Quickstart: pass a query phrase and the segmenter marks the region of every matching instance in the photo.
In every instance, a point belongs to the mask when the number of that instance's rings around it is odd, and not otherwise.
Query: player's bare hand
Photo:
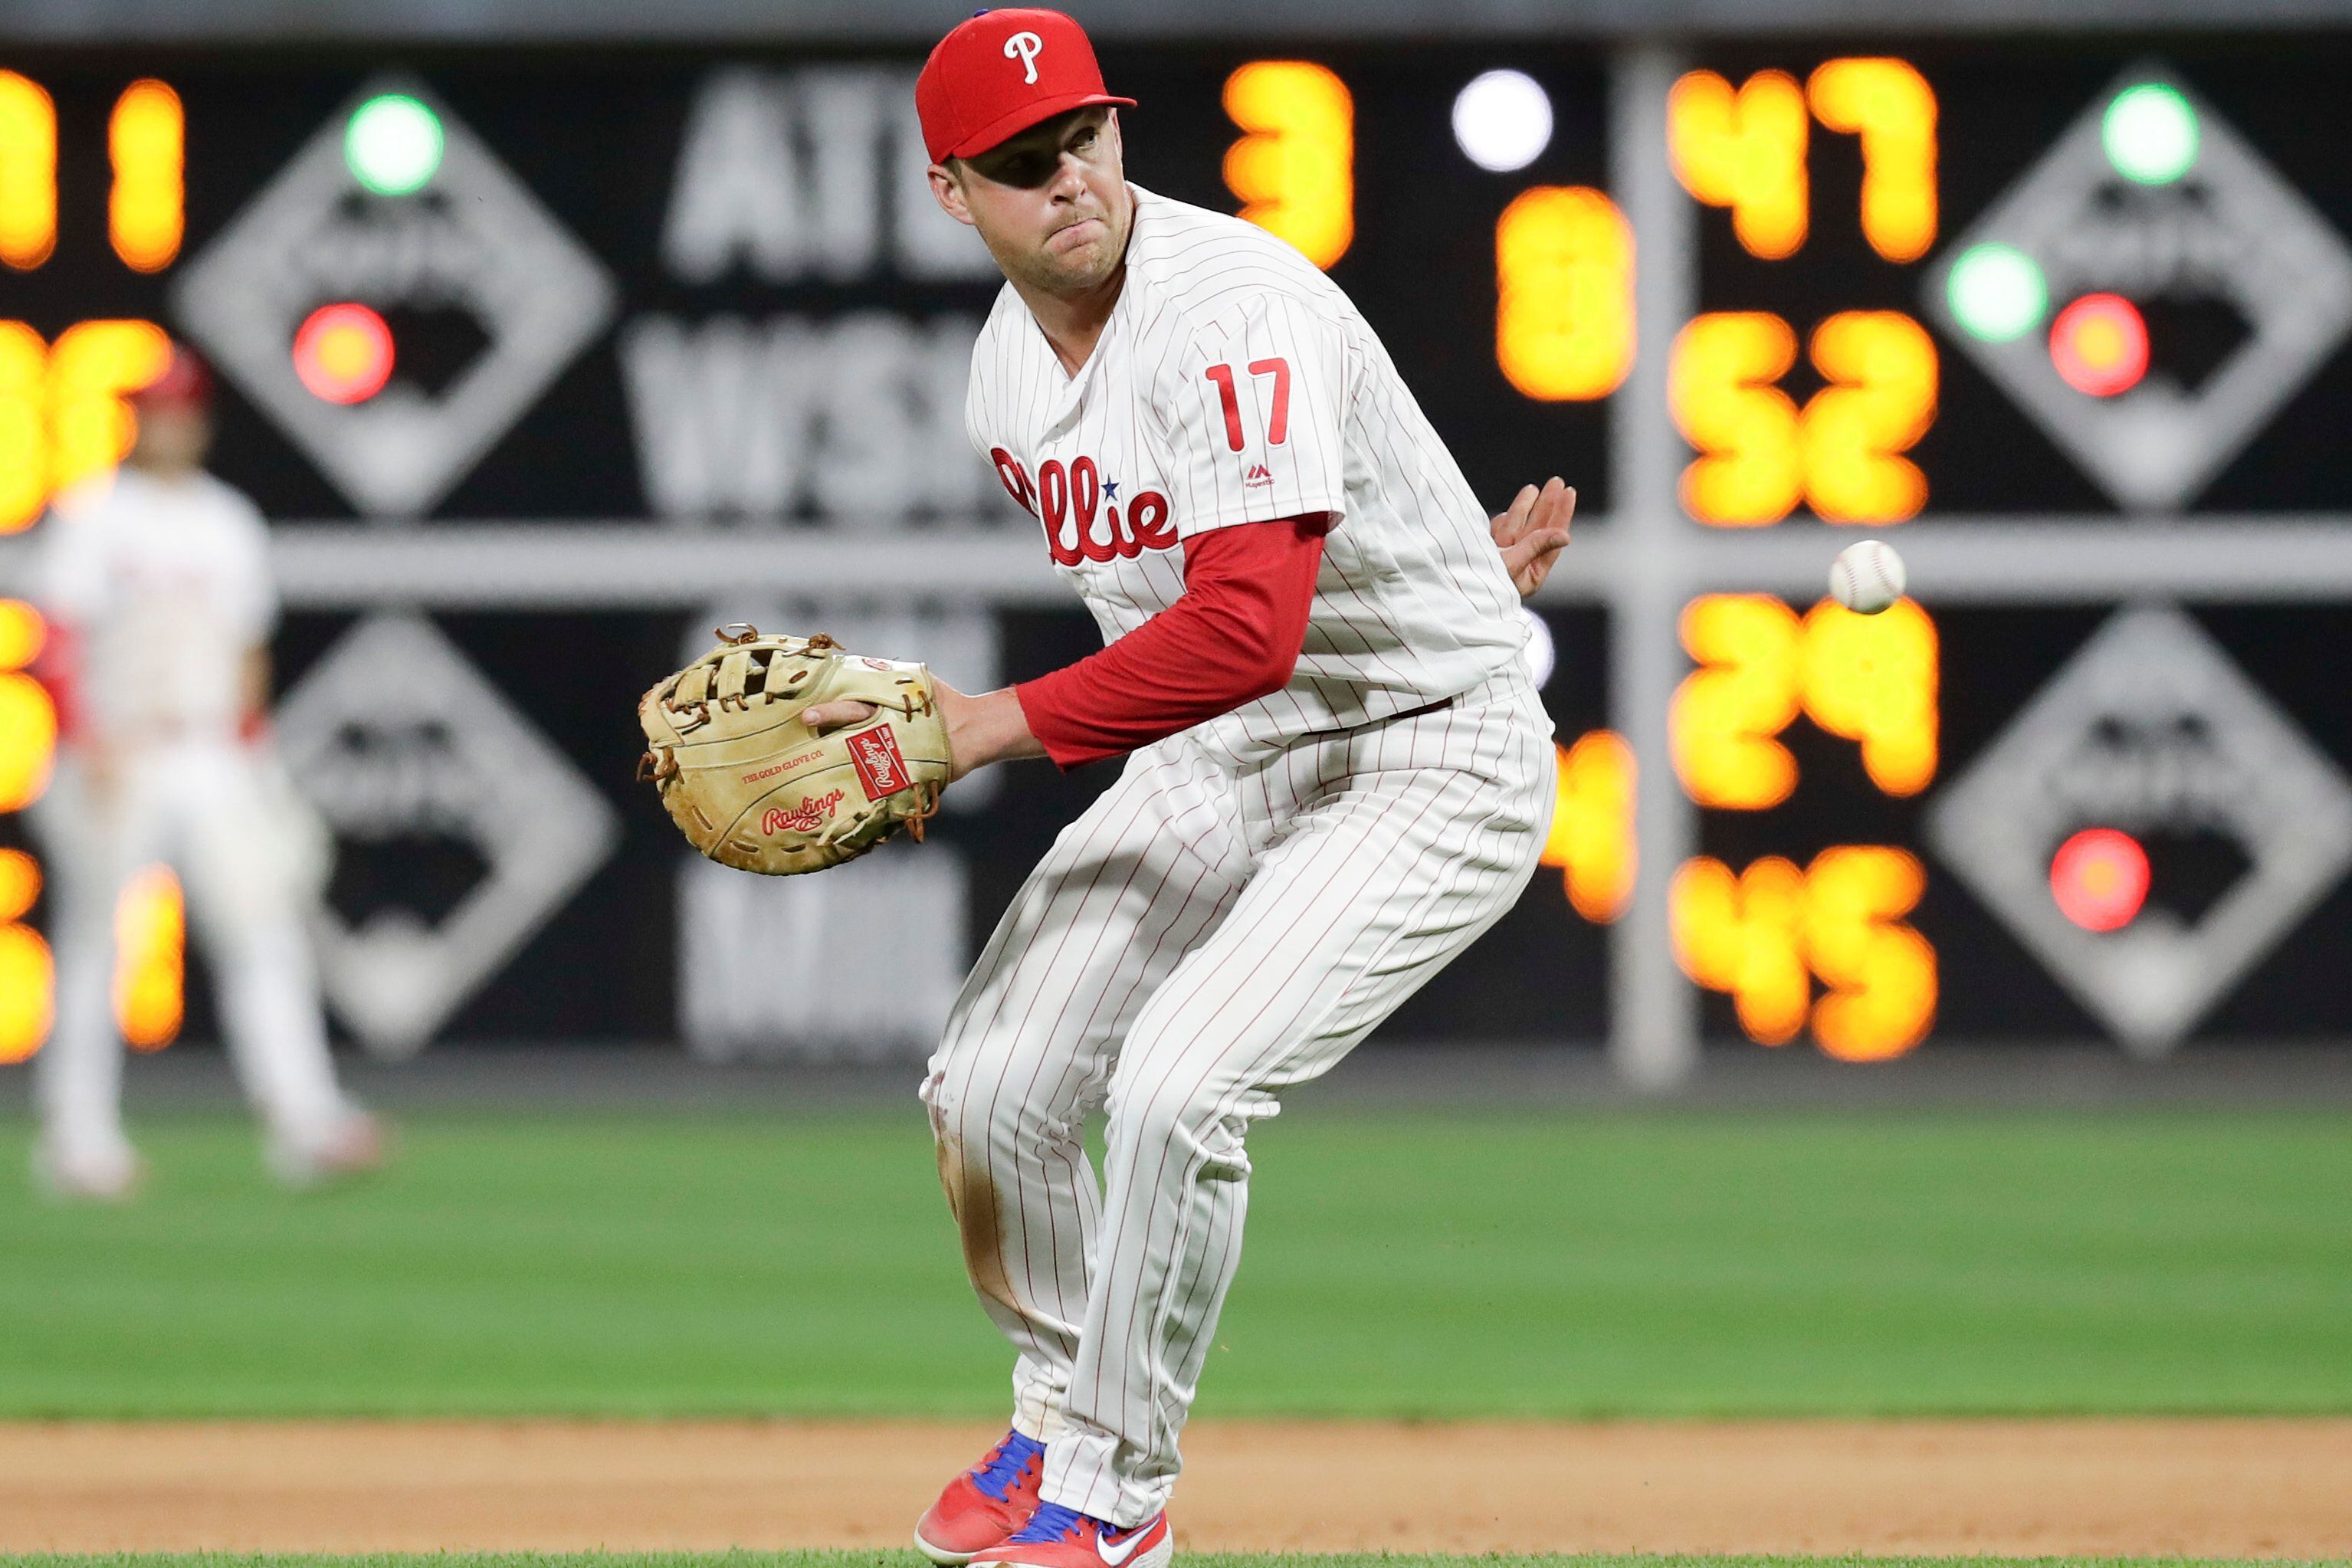
[[[1539,489],[1531,484],[1523,487],[1507,510],[1491,521],[1491,533],[1516,586],[1523,597],[1532,595],[1541,585],[1569,542],[1578,492],[1555,475]]]
[[[874,705],[858,700],[841,700],[812,705],[802,712],[801,719],[811,730],[820,734],[866,722],[875,717],[878,710]]]

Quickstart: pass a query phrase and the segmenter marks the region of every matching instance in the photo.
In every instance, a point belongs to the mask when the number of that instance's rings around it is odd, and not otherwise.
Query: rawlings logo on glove
[[[772,807],[762,815],[761,832],[772,836],[781,831],[789,830],[804,833],[814,831],[831,819],[845,795],[844,790],[837,788],[823,796],[804,799],[796,806],[789,808]]]
[[[646,692],[638,715],[648,746],[638,772],[655,783],[672,818],[697,849],[722,865],[769,874],[794,874],[825,868],[863,854],[904,827],[919,840],[950,773],[946,733],[926,668],[845,655],[830,637],[765,637],[740,624],[719,629],[720,646]],[[876,710],[874,718],[819,734],[804,720],[805,710],[827,702],[861,702]]]

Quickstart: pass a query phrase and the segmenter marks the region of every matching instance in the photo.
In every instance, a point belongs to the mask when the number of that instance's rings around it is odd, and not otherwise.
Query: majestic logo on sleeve
[[[1042,40],[1036,33],[1024,30],[1013,34],[1007,38],[1003,51],[1007,60],[1018,57],[1024,64],[1025,83],[1034,85],[1039,80],[1035,62],[1042,50]]]
[[[1180,542],[1167,496],[1151,488],[1134,491],[1123,510],[1118,502],[1119,481],[1103,479],[1095,458],[1080,456],[1067,464],[1052,458],[1041,464],[1034,483],[1018,460],[1001,446],[990,451],[1001,482],[1015,501],[1045,525],[1050,556],[1057,565],[1076,566],[1082,561],[1106,563],[1117,558],[1133,559],[1146,550],[1166,551]]]
[[[886,727],[850,735],[847,740],[851,759],[869,798],[877,800],[909,787],[912,780],[893,732]]]

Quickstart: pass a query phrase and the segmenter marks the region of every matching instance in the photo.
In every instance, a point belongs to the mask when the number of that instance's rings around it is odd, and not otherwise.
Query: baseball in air
[[[1829,572],[1829,590],[1839,604],[1851,610],[1872,616],[1885,610],[1904,595],[1906,579],[1903,561],[1893,548],[1878,540],[1863,540],[1840,552]]]

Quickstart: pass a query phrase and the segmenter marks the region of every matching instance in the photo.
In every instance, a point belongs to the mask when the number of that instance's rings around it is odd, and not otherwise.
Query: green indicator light
[[[436,112],[415,98],[401,94],[382,94],[368,100],[353,112],[347,125],[344,146],[347,166],[359,184],[375,194],[391,196],[412,194],[430,181],[441,164],[445,142],[443,128]]]
[[[2186,174],[2197,161],[2200,136],[2197,112],[2179,91],[2168,86],[2150,83],[2135,86],[2117,95],[2106,110],[2102,125],[2102,146],[2117,173],[2137,183],[2152,185],[2168,184]]]
[[[1954,316],[1964,330],[1979,340],[1997,342],[2012,342],[2037,328],[2048,307],[2048,289],[2041,268],[2029,256],[2008,245],[1987,243],[1971,247],[1957,259],[1948,278],[1948,299]]]

